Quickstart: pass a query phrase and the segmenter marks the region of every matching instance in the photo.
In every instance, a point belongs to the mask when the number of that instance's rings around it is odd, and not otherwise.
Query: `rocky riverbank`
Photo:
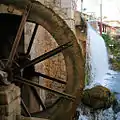
[[[85,92],[84,90],[82,102],[79,106],[77,110],[78,115],[79,113],[79,119],[77,120],[120,120],[120,101],[117,100],[115,96],[115,94],[111,93],[110,90],[102,86],[96,86],[90,89],[86,89]]]
[[[95,110],[95,111],[90,108],[91,107],[86,106],[83,104],[81,104],[77,110],[79,112],[79,116],[80,115],[78,120],[120,120],[120,112],[119,110],[116,114],[115,112],[116,111],[114,111],[112,106],[109,108],[104,110],[104,109]]]

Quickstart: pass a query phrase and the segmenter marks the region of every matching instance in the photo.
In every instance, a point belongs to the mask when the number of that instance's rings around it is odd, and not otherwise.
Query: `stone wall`
[[[72,30],[75,32],[75,20],[74,16],[75,6],[75,0],[37,0],[48,7],[52,9],[61,17],[62,17],[63,21],[64,19],[65,21],[71,29]]]
[[[12,84],[8,86],[0,86],[0,120],[15,120],[20,119],[21,112],[20,99],[20,89],[13,84]]]

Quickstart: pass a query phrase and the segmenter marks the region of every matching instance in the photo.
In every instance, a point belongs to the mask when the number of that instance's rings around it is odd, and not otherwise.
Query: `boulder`
[[[84,90],[83,95],[83,96],[82,100],[83,104],[87,105],[92,108],[95,109],[99,109],[104,108],[104,109],[108,108],[113,104],[115,100],[115,96],[111,93],[109,89],[100,85],[94,87],[93,88]]]

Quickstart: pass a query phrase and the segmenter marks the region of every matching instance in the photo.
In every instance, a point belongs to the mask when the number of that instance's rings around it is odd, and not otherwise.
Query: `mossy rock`
[[[100,86],[96,86],[90,89],[88,89],[84,90],[83,95],[82,101],[85,105],[89,105],[88,106],[93,108],[94,109],[98,109],[105,108],[105,109],[110,107],[113,103],[115,100],[115,96],[111,93],[109,89],[105,87],[98,85]]]

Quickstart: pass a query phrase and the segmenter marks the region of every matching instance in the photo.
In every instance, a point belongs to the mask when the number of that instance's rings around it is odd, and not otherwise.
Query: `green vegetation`
[[[116,70],[120,71],[120,41],[119,41],[116,39],[112,37],[111,38],[109,34],[103,34],[102,36],[105,41],[108,51],[108,52],[110,56],[114,56],[112,57],[110,57],[110,62],[112,66],[113,69]]]
[[[88,85],[89,82],[89,78],[87,72],[85,75],[85,85]]]

